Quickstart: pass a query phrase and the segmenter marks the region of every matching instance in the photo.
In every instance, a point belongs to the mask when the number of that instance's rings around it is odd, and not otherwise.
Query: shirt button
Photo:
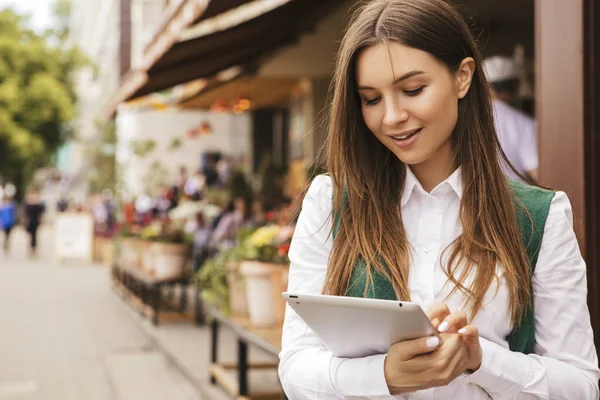
[[[426,254],[430,253],[431,249],[432,249],[430,245],[426,246],[424,248],[425,253],[428,253]]]
[[[421,302],[422,301],[426,301],[428,297],[427,293],[423,292],[420,295]]]

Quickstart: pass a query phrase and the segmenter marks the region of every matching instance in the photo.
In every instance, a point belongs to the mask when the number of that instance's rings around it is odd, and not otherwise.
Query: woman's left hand
[[[482,351],[479,338],[478,328],[472,325],[468,325],[468,321],[465,312],[460,310],[451,312],[445,303],[437,303],[429,307],[425,312],[431,321],[433,325],[437,328],[440,333],[458,333],[461,337],[467,347],[468,358],[467,369],[473,372],[480,368],[482,360]]]
[[[473,372],[477,371],[481,365],[482,361],[482,349],[480,344],[479,337],[478,328],[472,325],[468,325],[458,330],[458,333],[462,338],[467,347],[468,359],[467,365],[467,369]]]

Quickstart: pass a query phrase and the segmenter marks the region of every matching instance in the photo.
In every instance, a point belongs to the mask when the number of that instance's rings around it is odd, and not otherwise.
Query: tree
[[[85,57],[75,48],[66,48],[64,31],[49,31],[43,34],[38,34],[28,27],[28,20],[9,9],[0,10],[0,160],[0,174],[3,179],[14,182],[20,196],[36,169],[50,165],[58,149],[71,135],[70,121],[74,119],[76,111],[75,72],[87,63]]]
[[[94,144],[88,147],[87,156],[90,168],[87,177],[89,180],[91,192],[100,192],[105,189],[109,189],[115,192],[117,184],[117,166],[115,157],[116,149],[116,125],[114,120],[111,120],[99,127],[102,133],[98,139]]]

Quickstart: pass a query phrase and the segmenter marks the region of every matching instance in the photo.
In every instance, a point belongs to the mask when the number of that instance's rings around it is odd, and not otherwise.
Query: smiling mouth
[[[392,139],[398,141],[403,141],[407,140],[411,138],[420,132],[421,132],[422,128],[419,128],[419,129],[410,134],[401,136],[391,136]]]

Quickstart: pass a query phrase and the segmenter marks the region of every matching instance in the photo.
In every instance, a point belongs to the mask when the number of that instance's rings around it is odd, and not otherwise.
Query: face
[[[453,154],[450,138],[457,122],[458,100],[464,97],[468,91],[473,73],[474,61],[470,58],[465,59],[456,73],[450,72],[446,66],[429,53],[394,42],[376,44],[363,50],[357,60],[356,81],[361,101],[362,114],[367,127],[378,139],[404,163],[414,168],[418,166],[429,166],[433,163],[452,164]]]
[[[234,201],[234,209],[240,212],[245,212],[246,207],[244,206],[246,205],[244,199],[242,198],[236,198]]]

